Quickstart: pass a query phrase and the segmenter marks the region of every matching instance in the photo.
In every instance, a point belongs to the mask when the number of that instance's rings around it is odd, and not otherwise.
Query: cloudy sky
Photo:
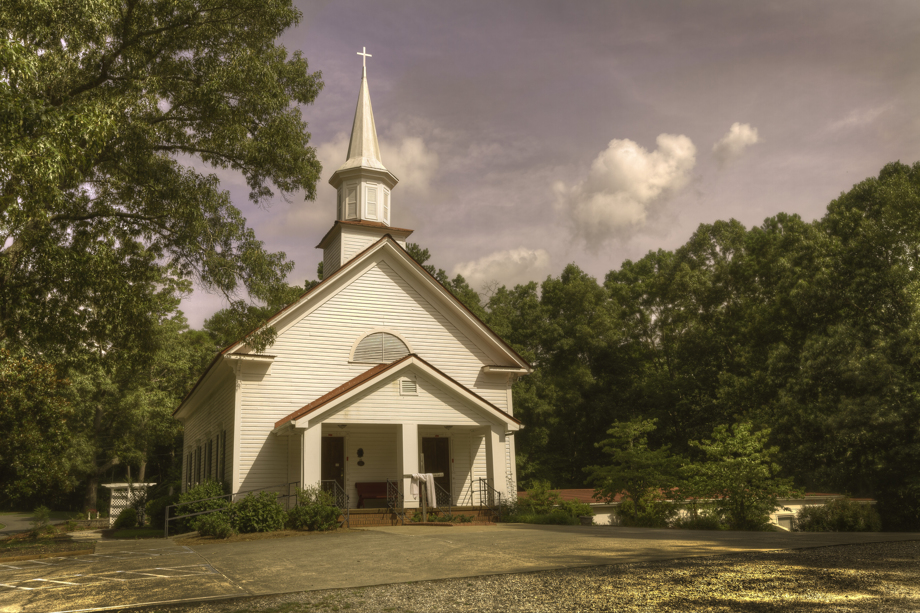
[[[325,86],[314,105],[302,108],[324,169],[316,201],[277,199],[263,210],[249,203],[243,180],[223,171],[217,174],[268,249],[284,251],[296,264],[291,283],[314,277],[322,253],[314,247],[334,222],[335,198],[327,179],[344,160],[361,77],[360,49],[368,48],[368,77],[383,162],[401,181],[393,192],[392,225],[415,229],[411,239],[430,249],[434,265],[467,277],[476,289],[491,281],[514,284],[556,275],[571,261],[597,277],[654,249],[673,249],[685,243],[699,224],[732,217],[750,227],[783,210],[810,220],[821,217],[828,202],[890,161],[920,161],[920,1],[687,2],[395,1],[296,2],[305,15],[301,24],[281,37],[288,50],[302,49],[313,70],[321,70]],[[223,305],[221,298],[197,291],[182,304],[193,328]]]

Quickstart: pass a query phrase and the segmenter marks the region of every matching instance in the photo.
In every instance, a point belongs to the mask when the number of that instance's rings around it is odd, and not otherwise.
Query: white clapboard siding
[[[454,429],[451,431],[452,481],[454,503],[459,504],[467,504],[470,498],[470,489],[472,477],[471,444],[470,432],[466,430]]]
[[[437,386],[420,375],[416,374],[418,394],[413,396],[401,395],[397,386],[399,374],[384,380],[348,402],[327,412],[323,417],[332,422],[346,424],[394,424],[394,415],[400,415],[399,420],[431,425],[482,426],[488,425],[490,421],[483,413],[469,407],[456,396]]]
[[[359,231],[355,232],[350,232],[344,228],[341,234],[343,242],[343,264],[346,263],[356,255],[361,252],[380,239],[379,235]]]
[[[472,467],[472,476],[473,480],[484,479],[488,479],[487,454],[487,448],[484,434],[473,434],[471,436],[470,452]],[[475,503],[479,503],[476,499]]]
[[[350,498],[350,506],[356,509],[358,502],[358,495],[354,485],[357,482],[383,482],[387,480],[399,480],[397,450],[397,442],[398,434],[396,426],[349,426],[344,431],[332,426],[323,428],[323,437],[330,435],[345,437],[345,454],[346,458],[345,473],[346,491]],[[364,458],[358,458],[358,449],[364,449]],[[360,459],[364,460],[364,466],[357,466]]]
[[[227,448],[225,452],[226,470],[226,479],[229,480],[232,467],[232,446],[234,421],[234,380],[231,374],[225,373],[214,386],[210,394],[202,400],[200,405],[185,424],[184,430],[182,483],[184,489],[188,467],[188,454],[193,453],[198,446],[202,446],[202,454],[204,454],[208,440],[214,441],[211,453],[212,478],[217,478],[221,459],[218,455],[222,450],[220,444],[221,431],[226,431]],[[207,467],[207,458],[202,456],[202,466]]]
[[[324,277],[329,276],[340,268],[342,262],[340,261],[341,255],[341,233],[336,233],[324,250],[323,271]]]
[[[512,470],[512,464],[511,445],[510,438],[506,436],[505,447],[505,463],[506,491],[509,495],[514,495],[516,492],[516,485],[514,482],[514,476]]]
[[[411,350],[440,370],[503,410],[507,403],[507,391],[504,378],[481,373],[482,366],[493,362],[478,346],[411,286],[384,261],[380,261],[307,316],[280,334],[269,352],[275,356],[270,374],[258,381],[243,381],[242,390],[243,428],[240,453],[240,471],[247,488],[274,485],[287,469],[287,447],[285,439],[271,434],[275,422],[369,369],[368,364],[348,364],[348,358],[358,338],[375,329],[390,329],[406,340]],[[390,423],[402,423],[401,406],[395,406],[386,419]],[[466,424],[469,417],[459,412],[452,423]]]

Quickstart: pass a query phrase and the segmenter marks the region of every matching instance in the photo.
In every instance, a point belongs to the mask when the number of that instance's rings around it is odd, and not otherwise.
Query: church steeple
[[[413,230],[391,227],[391,191],[398,182],[397,178],[385,168],[381,160],[369,90],[365,63],[363,71],[346,162],[330,176],[329,182],[337,191],[336,222],[317,247],[324,250],[323,271],[324,277],[330,275],[363,249],[388,234],[405,248],[405,241]],[[359,55],[370,57],[365,48]]]
[[[362,77],[346,162],[332,174],[329,182],[337,191],[337,220],[372,221],[381,223],[390,225],[390,192],[399,180],[382,164],[369,91],[365,64],[362,70]],[[366,50],[358,55],[370,57]]]

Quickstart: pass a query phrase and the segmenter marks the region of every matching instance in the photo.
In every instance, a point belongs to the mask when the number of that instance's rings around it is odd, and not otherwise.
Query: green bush
[[[663,499],[657,492],[649,491],[646,495],[642,496],[637,503],[625,497],[616,508],[616,512],[620,526],[633,527],[660,528],[667,527],[677,512],[676,506],[671,502]]]
[[[721,530],[725,528],[718,514],[713,510],[708,509],[697,512],[692,512],[688,515],[680,516],[676,517],[671,523],[671,527],[679,529],[694,530]]]
[[[590,504],[572,500],[567,501],[563,501],[558,504],[558,510],[566,513],[573,517],[577,518],[583,516],[593,516],[594,514]]]
[[[227,514],[220,511],[201,516],[198,522],[198,531],[201,536],[210,536],[222,539],[228,538],[236,533]]]
[[[287,514],[277,500],[277,494],[272,492],[261,492],[257,495],[250,494],[233,505],[231,514],[233,527],[241,533],[266,532],[284,529]]]
[[[580,525],[580,520],[576,517],[571,515],[567,512],[555,508],[552,512],[540,514],[530,513],[519,513],[503,518],[503,522],[514,523],[538,524],[549,525]]]
[[[314,486],[297,491],[297,505],[288,511],[287,522],[291,528],[300,530],[323,531],[335,529],[338,525],[339,509],[335,506],[333,495]]]
[[[52,533],[54,532],[54,528],[50,524],[50,510],[44,506],[39,506],[33,511],[32,524],[32,528],[29,535],[33,538],[37,538],[42,535]]]
[[[206,481],[179,495],[177,502],[181,505],[171,510],[170,516],[178,516],[212,510],[227,509],[230,505],[228,498],[214,498],[225,494],[223,485],[216,481]],[[174,522],[180,524],[180,529],[187,528],[193,530],[197,530],[198,521],[202,516],[190,518],[181,522]],[[159,520],[164,522],[164,517]]]
[[[138,524],[138,518],[137,511],[132,507],[128,507],[120,512],[120,513],[113,525],[114,530],[118,530],[136,527]]]
[[[881,530],[881,518],[873,506],[859,503],[845,498],[832,500],[823,506],[803,506],[797,514],[796,530],[808,532],[873,532]]]
[[[179,501],[179,494],[166,495],[149,500],[146,504],[146,517],[148,525],[154,527],[162,527],[165,522],[166,507],[175,504]],[[179,515],[180,507],[170,509],[170,516],[173,517]]]
[[[526,497],[522,497],[517,500],[516,508],[512,510],[513,514],[545,515],[550,513],[559,502],[559,493],[551,491],[549,481],[534,480],[532,487],[526,491]]]

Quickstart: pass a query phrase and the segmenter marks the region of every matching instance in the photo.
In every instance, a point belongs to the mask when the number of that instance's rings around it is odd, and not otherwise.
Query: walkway
[[[146,603],[159,603],[371,585],[667,559],[745,551],[758,551],[899,540],[920,540],[920,534],[862,533],[840,533],[832,534],[709,532],[596,527],[561,527],[506,524],[492,527],[383,527],[357,531],[255,541],[182,547],[166,540],[100,541],[95,555],[20,563],[0,564],[0,611],[58,611],[99,610]]]

